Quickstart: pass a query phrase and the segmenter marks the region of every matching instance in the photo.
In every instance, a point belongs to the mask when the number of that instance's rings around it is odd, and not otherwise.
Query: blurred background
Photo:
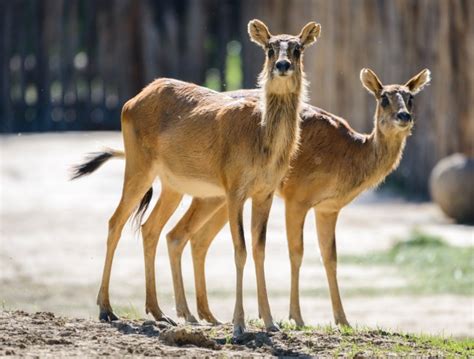
[[[249,41],[246,29],[249,19],[261,18],[273,32],[296,34],[307,21],[316,20],[322,24],[322,36],[318,44],[307,52],[305,63],[311,91],[311,103],[344,117],[359,131],[371,131],[375,101],[361,88],[358,71],[365,66],[374,69],[384,83],[402,83],[422,69],[429,68],[433,74],[432,85],[417,99],[417,128],[408,144],[405,157],[398,171],[391,179],[398,180],[402,187],[427,195],[427,177],[438,159],[455,152],[474,155],[474,72],[471,67],[474,62],[473,2],[468,0],[359,0],[355,1],[297,0],[97,0],[8,0],[0,3],[2,26],[0,67],[2,71],[0,115],[2,133],[83,130],[118,130],[121,105],[156,77],[166,76],[202,84],[217,90],[229,90],[255,87],[256,77],[263,63],[263,52]]]
[[[73,315],[95,315],[94,295],[98,287],[105,249],[106,223],[119,199],[124,163],[113,162],[93,177],[72,183],[67,182],[67,167],[81,160],[83,153],[98,150],[102,145],[120,147],[120,106],[154,78],[166,76],[193,82],[221,91],[254,87],[264,59],[263,51],[248,40],[247,22],[256,17],[268,24],[271,32],[297,34],[303,25],[313,20],[322,24],[322,37],[305,54],[305,69],[310,83],[310,103],[346,118],[354,129],[367,133],[372,130],[375,101],[360,85],[359,72],[364,66],[373,69],[384,83],[403,83],[424,68],[431,69],[433,81],[415,100],[417,122],[398,170],[388,178],[381,191],[369,192],[342,212],[337,243],[342,254],[340,276],[349,319],[357,323],[474,337],[474,277],[473,226],[456,224],[429,200],[429,174],[440,159],[459,152],[471,176],[444,197],[469,201],[472,216],[472,158],[474,154],[474,29],[474,1],[464,0],[133,0],[9,0],[0,2],[0,152],[1,167],[0,236],[0,300],[6,308],[45,309]],[[117,253],[112,282],[112,298],[127,315],[143,315],[143,268],[141,246],[127,229]],[[276,199],[271,218],[267,262],[269,288],[276,319],[287,317],[289,270],[283,224],[283,205]],[[314,218],[309,215],[304,235],[308,248],[302,273],[303,311],[310,324],[331,321],[326,283],[315,242]],[[233,304],[233,281],[223,278],[221,269],[233,257],[228,228],[212,248],[208,268],[211,303],[222,318],[229,321]],[[173,301],[166,247],[161,240],[158,259],[160,297],[168,314],[172,314]],[[249,259],[246,274],[248,315],[256,318],[255,282]],[[183,262],[191,304],[193,296],[189,252]],[[164,230],[170,229],[189,204],[188,198]],[[225,272],[233,279],[233,265]]]

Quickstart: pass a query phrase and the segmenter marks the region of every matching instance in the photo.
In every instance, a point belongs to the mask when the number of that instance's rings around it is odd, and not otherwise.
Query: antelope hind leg
[[[142,227],[145,269],[146,285],[146,302],[145,307],[146,313],[151,313],[156,320],[161,321],[165,321],[173,325],[177,324],[163,313],[159,307],[156,293],[155,272],[155,264],[156,250],[158,242],[162,229],[176,209],[182,198],[182,194],[178,193],[162,184],[162,190],[158,201],[149,217]]]
[[[205,266],[206,256],[210,245],[216,236],[228,221],[227,206],[223,205],[200,229],[200,230],[191,237],[191,247],[193,262],[196,297],[196,301],[199,318],[215,325],[222,324],[210,311],[207,295],[205,272]]]
[[[190,311],[186,299],[183,281],[181,264],[182,252],[187,242],[193,234],[197,232],[202,225],[221,207],[224,205],[225,198],[216,198],[204,199],[194,198],[188,210],[184,216],[167,236],[167,240],[169,257],[172,273],[175,296],[177,315],[180,317],[184,317],[187,322],[196,323],[197,321]]]

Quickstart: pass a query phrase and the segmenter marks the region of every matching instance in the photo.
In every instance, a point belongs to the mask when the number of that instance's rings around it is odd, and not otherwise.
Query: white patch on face
[[[283,41],[279,43],[279,47],[278,58],[276,62],[284,60],[287,60],[288,62],[288,53],[287,53],[289,45],[288,42],[284,41]],[[278,76],[281,73],[276,69],[276,65],[273,70],[273,74]],[[286,77],[287,75],[291,75],[293,71],[292,68],[285,73]]]
[[[394,94],[392,98],[392,102],[396,105],[396,110],[394,113],[395,118],[393,119],[395,124],[397,128],[404,131],[413,127],[413,121],[405,122],[407,121],[402,121],[397,118],[397,114],[401,112],[405,112],[410,113],[405,102],[404,98],[401,93],[398,92]]]
[[[286,42],[280,42],[280,48],[279,55],[279,59],[281,59],[283,54],[284,54],[284,57],[288,57],[287,56],[288,43]]]
[[[398,107],[398,111],[407,111],[406,105],[403,97],[400,93],[396,93],[395,96],[396,102]]]

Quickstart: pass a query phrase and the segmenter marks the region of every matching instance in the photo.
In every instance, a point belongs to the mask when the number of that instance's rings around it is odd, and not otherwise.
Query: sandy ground
[[[237,357],[288,357],[292,356],[325,358],[334,357],[366,358],[381,357],[397,357],[402,353],[406,356],[421,358],[461,357],[459,349],[453,352],[442,348],[434,348],[431,343],[421,342],[408,336],[380,330],[372,330],[355,333],[344,333],[338,330],[325,330],[299,331],[287,330],[276,333],[267,333],[253,326],[249,326],[247,332],[235,338],[231,337],[232,328],[231,324],[216,326],[185,326],[173,327],[168,324],[147,320],[122,320],[110,323],[99,322],[95,320],[59,317],[47,312],[27,313],[23,311],[7,312],[0,312],[0,356],[33,357],[102,357],[106,356],[119,357]],[[474,351],[472,347],[463,347],[463,352],[467,354]]]
[[[93,176],[72,182],[68,181],[68,166],[82,160],[84,153],[98,150],[105,146],[122,148],[120,133],[69,133],[58,134],[10,136],[0,136],[0,300],[5,308],[52,312],[81,318],[95,318],[97,314],[95,302],[103,264],[108,219],[118,202],[122,186],[123,161],[111,161]],[[448,295],[425,296],[405,295],[378,295],[370,297],[355,294],[345,295],[345,289],[403,287],[405,282],[395,269],[341,265],[339,269],[340,284],[347,315],[352,324],[384,327],[416,333],[420,331],[439,334],[474,337],[474,302],[472,297]],[[397,238],[404,237],[414,229],[437,234],[456,245],[474,245],[473,227],[451,224],[432,203],[414,203],[390,196],[369,192],[342,211],[338,225],[338,251],[347,254],[365,253],[388,248]],[[144,272],[141,240],[126,226],[116,253],[111,282],[111,301],[118,311],[136,311],[144,318]],[[289,296],[289,264],[284,231],[283,207],[281,199],[275,199],[268,229],[266,263],[267,283],[273,315],[277,319],[287,319]],[[307,219],[305,230],[305,257],[301,274],[302,312],[308,324],[326,324],[333,321],[324,272],[319,257],[312,213]],[[229,230],[225,227],[210,249],[207,274],[211,308],[221,320],[230,321],[234,304],[234,265]],[[173,293],[165,237],[159,243],[156,265],[160,305],[167,314],[175,317]],[[244,304],[248,318],[257,318],[256,288],[252,258],[249,254],[244,279]],[[183,269],[189,304],[195,314],[191,259],[188,247],[183,258]],[[171,229],[190,204],[187,197],[165,228],[164,233]],[[245,211],[247,243],[249,243],[249,206]],[[154,192],[159,193],[158,182]]]

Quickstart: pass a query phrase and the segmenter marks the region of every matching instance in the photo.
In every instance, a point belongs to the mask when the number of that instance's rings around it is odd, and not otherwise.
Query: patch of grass
[[[374,330],[367,328],[357,328],[340,336],[339,351],[350,357],[354,357],[361,354],[367,357],[377,357],[390,355],[403,356],[411,356],[415,351],[417,356],[438,357],[472,357],[474,354],[474,339],[463,339],[459,340],[455,339],[428,335],[418,335],[392,332],[381,329]]]
[[[474,356],[474,339],[466,339],[456,340],[433,336],[423,335],[419,335],[414,337],[415,341],[419,345],[423,345],[437,348],[440,350],[446,351],[454,353],[461,355],[465,354],[470,357]]]
[[[421,334],[411,334],[396,332],[380,328],[375,329],[363,326],[347,327],[340,327],[329,324],[299,328],[291,321],[279,321],[279,326],[291,339],[302,343],[309,355],[318,355],[320,350],[326,348],[332,357],[342,356],[351,358],[360,356],[369,358],[376,357],[388,357],[392,356],[399,357],[474,357],[474,339],[457,339]]]
[[[298,331],[309,332],[313,331],[317,329],[317,327],[312,326],[308,325],[302,326],[297,326],[295,322],[286,320],[281,320],[276,322],[276,323],[283,332]]]
[[[259,319],[247,319],[246,321],[250,327],[251,326],[252,326],[259,329],[265,329],[265,326],[263,320]]]
[[[142,318],[141,314],[137,308],[131,304],[127,305],[129,306],[117,306],[115,310],[117,315],[121,318],[126,319],[133,320],[137,320]]]
[[[208,334],[209,334],[209,336],[213,338],[214,337],[216,337],[218,333],[216,328],[214,327],[215,328],[211,328],[211,329]]]
[[[419,231],[413,231],[407,240],[399,241],[388,251],[368,254],[360,256],[343,256],[341,262],[363,265],[387,265],[396,266],[407,279],[410,287],[404,289],[411,292],[426,294],[443,293],[449,293],[465,295],[474,295],[474,247],[463,247],[451,246],[439,237],[423,233]]]
[[[11,310],[13,309],[8,306],[7,305],[5,300],[0,300],[1,306],[1,310],[4,311]]]

